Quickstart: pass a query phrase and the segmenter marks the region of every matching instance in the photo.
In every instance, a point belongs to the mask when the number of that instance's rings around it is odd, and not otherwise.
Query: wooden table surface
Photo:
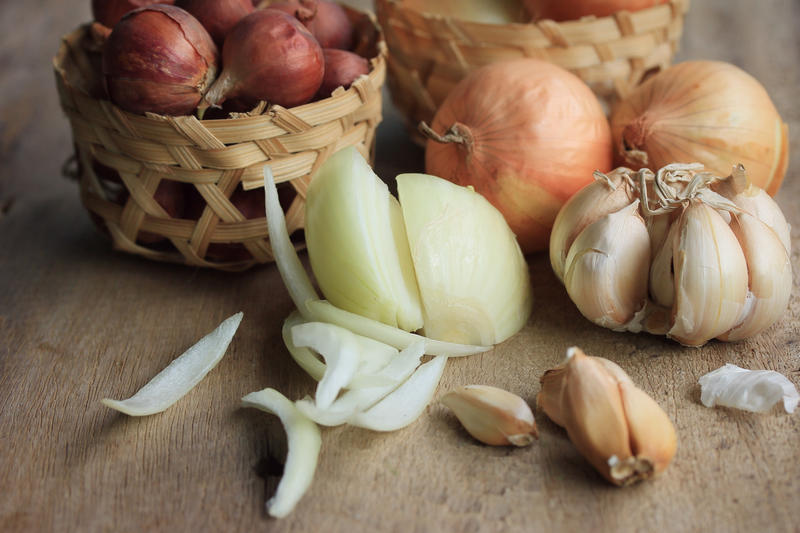
[[[800,291],[795,280],[789,311],[779,323],[756,338],[735,344],[713,342],[700,349],[688,349],[654,336],[616,333],[593,326],[581,317],[552,273],[544,253],[529,258],[536,299],[534,315],[521,333],[486,354],[449,362],[438,393],[466,383],[488,383],[514,391],[533,403],[542,371],[558,363],[570,344],[616,361],[662,405],[676,425],[680,443],[673,465],[657,480],[624,489],[609,487],[578,455],[562,431],[537,410],[541,439],[525,449],[490,448],[472,441],[444,408],[434,402],[416,424],[386,435],[348,427],[325,429],[319,467],[312,487],[289,518],[274,521],[265,514],[264,503],[276,486],[286,442],[276,418],[238,406],[242,395],[271,385],[294,399],[313,391],[313,382],[289,359],[280,339],[280,325],[293,307],[273,265],[235,275],[160,264],[111,251],[80,205],[76,185],[60,177],[60,167],[71,151],[71,134],[57,102],[50,60],[62,35],[89,18],[89,0],[4,1],[0,7],[0,318],[0,531],[467,531],[800,531],[800,416],[776,411],[761,416],[700,405],[697,377],[728,362],[746,367],[775,369],[800,386]],[[777,199],[794,228],[800,228],[800,3],[796,0],[694,0],[679,57],[730,60],[761,79],[792,132],[790,169]],[[128,397],[177,355],[228,316],[241,309],[245,318],[223,361],[192,392],[164,414],[130,419],[100,405],[101,397]],[[378,136],[377,172],[388,179],[398,172],[422,170],[422,152],[407,141],[399,117],[388,102]],[[792,259],[796,280],[800,271],[800,232],[794,232]]]

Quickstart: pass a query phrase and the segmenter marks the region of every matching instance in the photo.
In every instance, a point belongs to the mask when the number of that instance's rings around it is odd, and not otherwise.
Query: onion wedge
[[[309,399],[298,400],[295,404],[300,411],[319,424],[327,426],[341,425],[360,412],[370,408],[394,390],[411,375],[418,366],[424,349],[424,342],[417,342],[394,357],[377,375],[387,380],[390,384],[351,390],[345,393],[328,408],[322,408]]]
[[[349,419],[348,424],[376,431],[393,431],[403,428],[415,421],[423,412],[432,399],[443,372],[447,358],[443,356],[438,356],[422,365],[398,388],[368,410],[358,413]]]
[[[291,401],[274,389],[269,388],[251,393],[242,398],[242,406],[253,407],[277,415],[280,419],[287,436],[288,451],[283,474],[275,493],[266,503],[267,512],[273,517],[282,518],[290,513],[311,484],[317,464],[321,445],[321,434],[318,426],[298,410]]]
[[[225,353],[243,317],[243,313],[239,312],[222,322],[219,326],[174,360],[131,397],[125,400],[102,399],[101,404],[131,416],[146,416],[164,411],[185,395],[217,365]]]
[[[766,370],[752,370],[744,369],[732,364],[727,364],[722,367],[704,375],[698,380],[701,387],[701,402],[707,407],[712,407],[716,405],[735,408],[760,413],[768,412],[776,404],[782,400],[785,411],[790,414],[795,410],[800,402],[800,395],[794,385],[784,376],[778,372]]]

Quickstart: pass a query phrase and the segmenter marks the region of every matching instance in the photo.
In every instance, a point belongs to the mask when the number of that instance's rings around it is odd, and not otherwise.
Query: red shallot
[[[318,92],[318,96],[324,98],[330,96],[335,89],[341,86],[348,88],[352,82],[362,75],[368,74],[369,70],[369,64],[366,59],[354,53],[344,50],[329,48],[323,50],[325,61],[325,70],[322,84]]]
[[[155,2],[152,0],[92,0],[91,6],[94,20],[112,29],[116,23],[127,13],[138,8],[148,6],[156,3],[165,4],[173,4],[175,0],[159,0]]]
[[[230,98],[235,98],[248,106],[255,106],[260,100],[290,108],[305,103],[314,96],[321,85],[324,73],[324,59],[322,49],[314,37],[297,19],[277,10],[267,9],[252,13],[241,20],[228,34],[223,47],[223,70],[206,95],[205,99],[208,105],[215,106]]]
[[[300,20],[311,32],[323,48],[333,48],[349,50],[353,47],[353,27],[344,9],[337,3],[325,0],[291,0],[289,1],[273,3],[266,6],[270,9],[278,9]]]
[[[213,80],[217,70],[217,48],[208,33],[196,19],[182,9],[167,5],[154,5],[131,12],[118,22],[105,44],[103,52],[103,72],[108,93],[111,100],[121,108],[134,113],[150,112],[169,115],[187,115],[194,111],[206,90]]]
[[[437,112],[431,128],[423,129],[429,138],[426,147],[426,172],[465,186],[471,185],[501,211],[516,235],[522,249],[526,253],[545,249],[556,214],[567,199],[593,179],[593,170],[608,171],[611,166],[611,139],[608,122],[597,99],[588,86],[576,76],[553,64],[538,59],[518,59],[488,65],[473,72],[452,90]]]
[[[241,19],[255,10],[251,0],[177,0],[175,5],[184,9],[195,17],[204,26],[218,46],[222,47],[226,35],[235,25]]]

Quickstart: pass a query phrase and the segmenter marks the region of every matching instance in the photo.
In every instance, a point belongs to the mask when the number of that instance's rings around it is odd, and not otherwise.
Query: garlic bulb
[[[654,173],[647,169],[636,171],[620,167],[607,175],[596,173],[596,182],[582,190],[564,206],[554,225],[550,251],[553,268],[582,314],[597,324],[616,330],[645,331],[665,335],[687,346],[699,346],[714,338],[731,342],[754,336],[776,322],[786,310],[792,284],[789,225],[772,197],[750,183],[741,164],[725,179],[707,172],[701,164],[671,164]],[[614,209],[621,202],[625,207]]]

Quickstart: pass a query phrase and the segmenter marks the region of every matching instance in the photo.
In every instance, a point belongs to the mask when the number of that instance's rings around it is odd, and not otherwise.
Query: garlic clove
[[[779,236],[768,226],[757,218],[746,213],[741,213],[733,216],[731,228],[739,241],[747,262],[749,281],[749,289],[747,297],[747,304],[744,308],[738,324],[734,328],[720,336],[720,340],[735,341],[750,337],[766,329],[780,318],[787,308],[792,288],[792,271],[790,259]]]
[[[468,385],[450,392],[441,399],[442,403],[451,409],[464,427],[474,438],[488,445],[503,445],[528,446],[539,436],[532,411],[528,405],[521,397],[499,388],[482,385]]]
[[[560,210],[556,218],[551,232],[549,248],[551,265],[557,277],[563,282],[565,271],[565,265],[570,248],[575,239],[586,227],[607,214],[618,211],[631,203],[633,196],[629,186],[622,178],[622,169],[618,169],[591,183],[579,191],[568,200]]]
[[[654,256],[650,267],[649,284],[649,292],[651,297],[656,304],[665,307],[670,308],[674,305],[675,285],[673,267],[673,253],[678,232],[679,225],[674,223],[669,228],[669,230],[661,245],[657,250]]]
[[[565,427],[570,439],[583,456],[608,480],[617,485],[627,485],[653,476],[663,471],[672,460],[677,444],[674,428],[668,417],[653,399],[636,387],[628,375],[617,365],[603,358],[586,356],[580,349],[574,347],[567,350],[567,362],[547,372],[541,377],[542,389],[536,402],[554,422]]]
[[[583,315],[597,324],[609,328],[620,328],[629,322],[644,304],[647,294],[647,284],[650,256],[650,241],[645,223],[638,213],[639,199],[624,208],[602,217],[585,228],[574,241],[567,256],[564,283],[571,298],[576,304]]]
[[[785,248],[788,254],[791,254],[791,248],[790,227],[781,209],[772,197],[762,189],[750,183],[741,164],[733,169],[731,176],[724,180],[717,186],[718,192],[730,200],[740,208],[758,219],[775,231]]]
[[[673,308],[673,324],[667,335],[686,346],[699,346],[711,339],[723,334],[736,325],[745,302],[747,291],[747,266],[743,252],[732,230],[716,210],[700,201],[691,200],[678,221],[679,228],[673,251],[673,262],[675,274],[675,302]]]

